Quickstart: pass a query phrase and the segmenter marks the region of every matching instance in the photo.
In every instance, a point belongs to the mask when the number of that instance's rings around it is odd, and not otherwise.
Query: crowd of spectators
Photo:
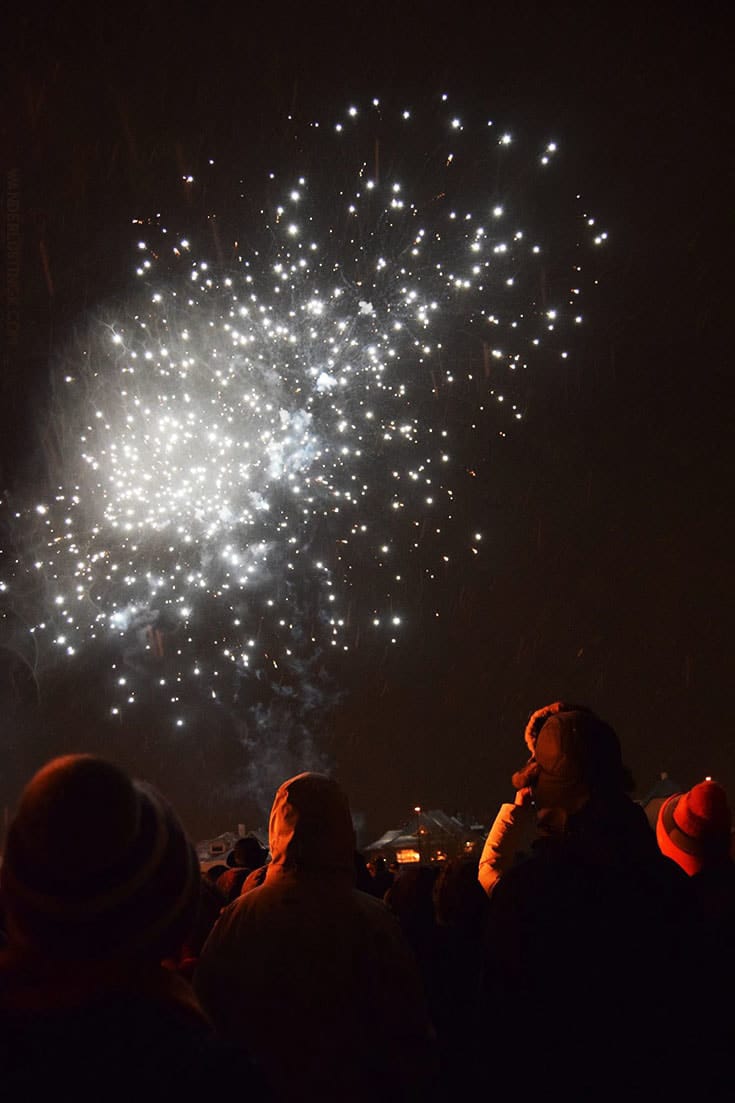
[[[203,873],[176,813],[160,793],[110,763],[84,754],[52,760],[28,782],[7,833],[0,875],[0,1079],[4,1099],[199,1100],[238,1094],[239,1099],[314,1101],[528,1099],[643,1099],[671,1093],[716,1098],[733,1093],[733,981],[735,977],[735,865],[731,857],[731,815],[725,790],[711,779],[644,809],[633,800],[617,734],[588,708],[557,702],[532,714],[525,733],[528,763],[513,776],[515,800],[500,807],[480,857],[393,871],[358,855],[348,799],[334,778],[307,772],[285,781],[274,796],[267,849],[254,835],[238,840],[225,866]]]

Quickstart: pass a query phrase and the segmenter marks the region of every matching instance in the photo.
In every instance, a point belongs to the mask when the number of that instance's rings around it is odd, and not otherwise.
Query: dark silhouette
[[[31,1100],[57,1096],[78,1100],[151,1098],[173,1100],[204,1091],[222,1060],[231,1056],[217,1040],[186,979],[160,964],[164,958],[177,959],[198,915],[200,877],[195,854],[174,812],[156,791],[103,760],[77,754],[49,762],[27,785],[8,833],[0,880],[9,943],[0,955],[0,1064],[5,1098]]]
[[[662,859],[643,811],[626,794],[629,783],[615,732],[588,709],[557,703],[533,714],[525,735],[532,759],[513,778],[515,786],[531,795],[526,807],[535,818],[538,831],[528,859],[512,866],[505,862],[490,895],[484,981],[486,1028],[502,1056],[505,1075],[523,1068],[527,1060],[528,1026],[532,1023],[534,1067],[549,1071],[564,1053],[573,1058],[565,1078],[565,1098],[618,1098],[633,1090],[643,1093],[680,1083],[702,1054],[697,1022],[687,1019],[687,1068],[682,1068],[680,1039],[671,1026],[671,1010],[693,996],[693,951],[698,939],[694,901],[689,882],[672,863]],[[537,1094],[532,1078],[520,1087],[533,1099]]]
[[[224,1038],[247,1039],[251,1054],[263,1065],[278,1099],[361,1100],[418,1098],[431,1073],[430,1027],[415,966],[395,922],[382,903],[354,888],[354,833],[347,799],[333,779],[307,772],[288,781],[277,791],[270,818],[271,863],[266,867],[264,884],[247,892],[223,912],[203,950],[195,978],[195,990]]]

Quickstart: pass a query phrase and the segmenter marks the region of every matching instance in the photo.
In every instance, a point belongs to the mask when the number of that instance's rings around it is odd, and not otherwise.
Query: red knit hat
[[[663,854],[675,861],[690,875],[696,874],[708,866],[723,860],[729,855],[731,823],[731,814],[725,790],[716,782],[708,780],[700,783],[686,793],[674,795],[664,802],[659,812],[656,830],[658,845]]]
[[[124,771],[105,761],[84,754],[53,759],[32,778],[22,795],[16,816],[10,826],[0,876],[0,886],[11,942],[65,958],[96,958],[142,956],[158,960],[177,951],[195,916],[199,889],[199,872],[195,853],[174,811],[152,787],[132,780]]]

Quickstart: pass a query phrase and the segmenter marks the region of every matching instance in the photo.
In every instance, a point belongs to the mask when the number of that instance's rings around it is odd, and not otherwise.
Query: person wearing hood
[[[489,1029],[514,1074],[526,1059],[527,1038],[520,1026],[528,1014],[543,1020],[533,1039],[537,1067],[556,1067],[565,1051],[572,1059],[565,1091],[572,1098],[618,1098],[634,1089],[642,1094],[664,1084],[675,1068],[677,1083],[686,1076],[677,1035],[669,1021],[670,1011],[692,992],[693,966],[690,953],[696,926],[695,904],[687,880],[673,864],[663,860],[643,810],[629,798],[630,780],[614,730],[587,708],[556,702],[532,714],[525,734],[532,757],[512,778],[521,798],[500,813],[507,826],[494,825],[483,853],[480,880],[490,896],[484,966],[484,987]],[[687,1022],[689,1057],[700,1052],[696,1023]],[[526,860],[514,860],[518,849],[526,850]],[[537,1096],[536,1085],[529,1084],[529,1098]]]
[[[431,1074],[432,1035],[416,965],[393,917],[380,901],[354,888],[354,832],[347,798],[333,778],[305,772],[285,782],[276,793],[269,822],[270,861],[263,884],[239,898],[223,912],[204,947],[195,977],[196,992],[224,1039],[247,1040],[249,1054],[264,1071],[277,1099],[362,1100],[420,1098]]]

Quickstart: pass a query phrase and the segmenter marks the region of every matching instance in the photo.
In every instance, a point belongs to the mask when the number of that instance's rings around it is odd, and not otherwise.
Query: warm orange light
[[[419,863],[421,859],[420,853],[417,850],[409,848],[396,850],[396,861],[400,864],[404,864]]]

